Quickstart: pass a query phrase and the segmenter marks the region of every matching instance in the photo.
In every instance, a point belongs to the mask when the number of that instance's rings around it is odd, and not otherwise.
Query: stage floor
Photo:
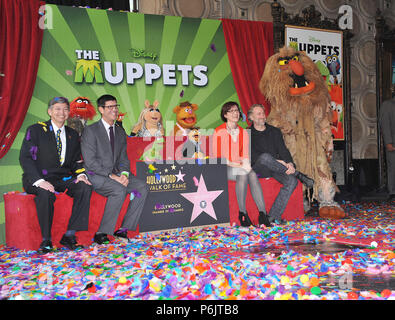
[[[224,226],[150,234],[141,234],[127,243],[116,240],[107,245],[95,245],[73,252],[60,248],[56,252],[41,256],[32,251],[28,252],[2,246],[0,250],[0,298],[11,300],[120,300],[128,299],[149,300],[300,300],[395,300],[395,225],[394,214],[395,203],[381,202],[349,202],[341,204],[348,214],[348,219],[338,220],[322,219],[314,215],[299,221],[291,221],[287,225],[268,228]]]

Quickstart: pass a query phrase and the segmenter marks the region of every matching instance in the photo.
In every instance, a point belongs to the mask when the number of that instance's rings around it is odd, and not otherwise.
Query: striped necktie
[[[62,145],[61,138],[60,139],[61,129],[58,129],[57,131],[56,140],[58,156],[59,156],[59,161],[61,162]]]

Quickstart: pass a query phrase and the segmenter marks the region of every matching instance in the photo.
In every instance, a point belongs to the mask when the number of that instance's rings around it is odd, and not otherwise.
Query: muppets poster
[[[115,95],[120,106],[118,122],[125,130],[128,136],[157,137],[155,147],[144,154],[145,158],[156,158],[156,154],[161,151],[160,136],[181,135],[195,127],[206,128],[214,128],[221,124],[220,108],[227,101],[239,102],[232,76],[221,20],[142,14],[136,13],[52,5],[47,4],[45,8],[51,16],[51,27],[44,30],[41,54],[34,92],[23,123],[10,151],[0,162],[0,189],[3,193],[12,190],[22,190],[21,180],[22,170],[19,164],[19,151],[27,129],[31,124],[48,120],[47,107],[48,101],[54,97],[65,96],[72,104],[70,117],[67,124],[79,132],[86,126],[100,119],[96,104],[97,98],[104,94]],[[0,199],[0,244],[2,241],[5,219],[3,199]]]
[[[344,115],[343,92],[343,59],[342,36],[342,32],[338,31],[323,30],[303,27],[286,26],[285,33],[285,41],[286,45],[300,51],[304,51],[316,64],[327,84],[331,99],[331,110],[332,114],[331,129],[334,140],[344,140]]]

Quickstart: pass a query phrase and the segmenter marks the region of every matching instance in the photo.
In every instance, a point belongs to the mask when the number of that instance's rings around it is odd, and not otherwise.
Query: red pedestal
[[[41,232],[37,216],[34,195],[29,195],[21,193],[10,193],[4,194],[5,212],[6,238],[6,245],[10,247],[14,247],[27,250],[37,250],[42,240]],[[59,241],[63,235],[67,230],[68,221],[70,217],[73,202],[72,198],[65,194],[58,194],[56,197],[52,230],[52,240],[54,246],[60,247]],[[86,246],[91,244],[95,233],[98,229],[100,224],[106,202],[106,198],[94,192],[93,191],[90,203],[90,208],[89,225],[87,231],[80,231],[76,233],[77,238],[79,243]],[[120,227],[123,218],[130,200],[127,196],[125,200],[116,225],[116,229]],[[128,236],[132,237],[139,233],[138,229],[134,232],[129,231]]]
[[[303,197],[303,190],[302,185],[299,181],[297,186],[290,198],[287,206],[283,214],[282,218],[286,220],[295,220],[304,218]],[[282,186],[282,184],[271,178],[265,179],[260,178],[259,180],[261,184],[265,201],[266,211],[269,212]],[[235,190],[235,181],[229,181],[228,184],[229,201],[230,219],[231,224],[235,223],[238,225],[240,224],[238,216],[239,210]],[[258,225],[258,219],[259,213],[248,187],[248,190],[246,202],[246,208],[250,218],[255,225]]]

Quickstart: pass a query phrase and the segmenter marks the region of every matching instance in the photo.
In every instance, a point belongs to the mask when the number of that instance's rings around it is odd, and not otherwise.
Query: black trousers
[[[57,192],[63,192],[67,189],[66,194],[73,198],[72,212],[68,224],[67,230],[83,231],[88,229],[90,199],[92,191],[92,187],[83,182],[75,183],[71,179],[67,181],[63,181],[62,179],[47,179],[54,187]],[[41,229],[42,237],[46,239],[50,239],[54,213],[54,204],[56,197],[54,193],[31,185],[24,185],[24,188],[27,193],[36,195],[35,201],[39,223]]]

